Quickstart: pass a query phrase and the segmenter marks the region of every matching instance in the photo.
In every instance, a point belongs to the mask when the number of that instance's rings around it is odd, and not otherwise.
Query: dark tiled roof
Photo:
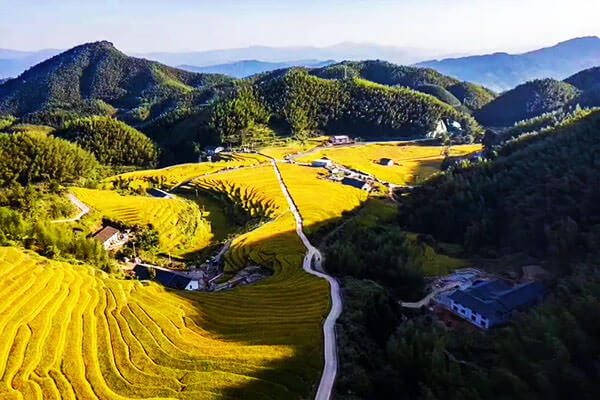
[[[350,178],[343,178],[341,182],[343,184],[347,185],[360,189],[362,189],[365,184],[364,182],[356,179]]]
[[[119,233],[119,230],[111,226],[106,226],[92,237],[102,243],[104,243],[113,236],[117,233]]]
[[[135,274],[136,279],[143,280],[150,280],[150,275],[147,267],[140,265],[136,265],[133,270]]]
[[[182,276],[168,271],[160,270],[156,270],[156,276],[155,280],[159,282],[164,285],[164,286],[182,290],[186,288],[186,286],[190,283],[191,279]]]
[[[492,280],[479,283],[465,290],[458,290],[449,296],[454,302],[462,305],[483,316],[490,318],[500,317],[504,313],[519,309],[526,306],[534,304],[540,298],[545,294],[545,288],[539,282],[530,282],[513,287],[499,280]]]

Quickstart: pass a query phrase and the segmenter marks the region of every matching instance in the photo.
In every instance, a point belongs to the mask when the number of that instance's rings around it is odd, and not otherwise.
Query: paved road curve
[[[307,249],[307,253],[304,259],[303,265],[303,269],[308,273],[325,279],[329,282],[331,290],[331,308],[323,326],[324,340],[324,352],[325,364],[316,395],[314,400],[330,400],[332,391],[338,367],[338,362],[336,346],[335,325],[337,319],[340,315],[342,310],[342,303],[338,283],[335,279],[328,275],[317,271],[313,268],[313,261],[316,269],[322,270],[321,265],[322,256],[319,250],[310,243],[303,230],[303,222],[302,217],[297,208],[282,177],[278,167],[276,161],[272,159],[272,163],[281,187],[296,221],[296,230],[298,235]]]

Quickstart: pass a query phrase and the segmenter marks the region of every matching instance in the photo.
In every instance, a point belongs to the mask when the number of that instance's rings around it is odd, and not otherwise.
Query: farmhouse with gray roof
[[[477,326],[486,329],[507,322],[514,312],[536,304],[545,295],[545,288],[538,282],[530,282],[512,287],[500,280],[490,280],[478,283],[464,290],[457,290],[449,296],[449,307],[452,312]]]

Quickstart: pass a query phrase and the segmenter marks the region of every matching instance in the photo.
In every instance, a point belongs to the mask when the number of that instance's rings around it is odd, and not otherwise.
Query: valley
[[[108,40],[82,44],[33,65],[16,78],[0,82],[0,338],[0,399],[25,399],[414,399],[596,398],[600,327],[595,318],[600,302],[597,261],[600,239],[600,69],[585,64],[570,76],[543,76],[505,88],[506,79],[496,81],[501,92],[442,73],[470,60],[456,59],[408,67],[381,60],[306,62],[302,64],[252,65],[231,77],[188,65],[185,70],[124,53]]]

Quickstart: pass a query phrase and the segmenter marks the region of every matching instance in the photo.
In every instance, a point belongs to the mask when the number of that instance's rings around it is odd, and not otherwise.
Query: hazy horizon
[[[47,49],[66,49],[85,42],[108,40],[127,53],[168,52],[172,53],[256,47],[326,47],[347,42],[426,50],[441,54],[474,54],[494,52],[521,53],[577,37],[600,35],[600,24],[595,20],[600,13],[600,2],[585,1],[493,0],[482,2],[471,0],[458,0],[451,3],[443,0],[395,1],[330,0],[318,2],[314,0],[278,2],[274,0],[243,2],[235,0],[223,0],[216,4],[204,1],[176,0],[167,3],[155,0],[107,0],[86,4],[71,0],[29,0],[26,5],[9,6],[9,0],[0,0],[5,22],[0,25],[0,48],[27,51]]]

